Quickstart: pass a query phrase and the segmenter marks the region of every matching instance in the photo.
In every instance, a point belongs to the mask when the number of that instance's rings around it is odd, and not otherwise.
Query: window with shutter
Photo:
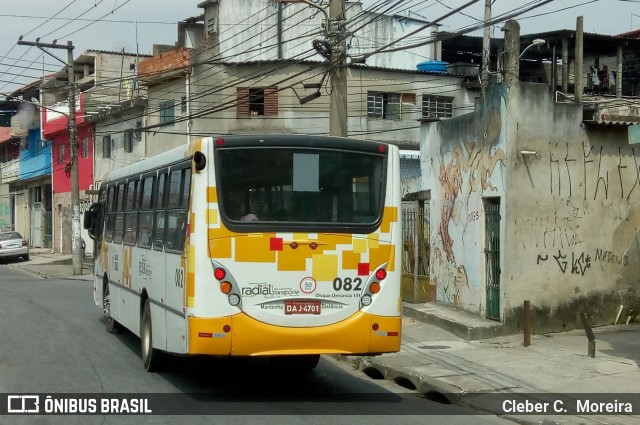
[[[250,115],[249,110],[249,88],[237,88],[237,117],[245,117]]]
[[[278,116],[278,92],[277,87],[269,87],[264,89],[264,114],[267,116]]]
[[[267,87],[265,88],[237,88],[237,117],[263,116],[278,116],[278,91],[277,87]]]

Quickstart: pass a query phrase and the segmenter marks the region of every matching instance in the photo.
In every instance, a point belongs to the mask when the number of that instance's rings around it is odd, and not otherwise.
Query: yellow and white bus
[[[320,354],[368,355],[399,351],[401,334],[400,247],[401,241],[399,159],[397,146],[335,137],[292,135],[207,137],[109,173],[100,187],[99,201],[88,210],[84,225],[96,242],[93,291],[96,304],[103,308],[108,332],[123,326],[141,338],[143,365],[149,371],[159,368],[162,354],[229,356],[271,356],[307,370],[317,366]]]

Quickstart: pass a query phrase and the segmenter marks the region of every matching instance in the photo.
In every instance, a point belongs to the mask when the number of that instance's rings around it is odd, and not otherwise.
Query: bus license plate
[[[285,314],[320,314],[320,301],[297,301],[292,300],[288,301],[285,301],[284,307],[285,309]]]

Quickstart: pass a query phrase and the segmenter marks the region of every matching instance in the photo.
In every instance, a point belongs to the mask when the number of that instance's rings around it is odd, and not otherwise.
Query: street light
[[[539,39],[534,39],[531,44],[524,49],[520,55],[519,58],[522,58],[525,52],[530,48],[537,45],[545,44],[547,42],[543,39],[541,39],[537,38]]]

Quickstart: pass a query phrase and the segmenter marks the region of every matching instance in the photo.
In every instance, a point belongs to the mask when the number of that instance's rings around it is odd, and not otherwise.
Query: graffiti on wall
[[[585,272],[591,267],[591,256],[582,252],[575,252],[567,253],[562,250],[558,250],[557,252],[552,254],[538,255],[537,260],[538,265],[543,264],[548,260],[552,261],[553,264],[557,265],[562,274],[569,273],[584,276]]]
[[[469,289],[469,282],[466,267],[463,265],[456,266],[455,263],[447,261],[444,257],[441,249],[435,249],[432,267],[432,275],[437,277],[437,282],[439,299],[445,300],[453,303],[457,305],[461,302],[463,291]]]
[[[455,147],[448,163],[440,162],[438,179],[440,183],[443,197],[440,226],[438,233],[441,238],[447,261],[455,262],[455,256],[453,252],[453,241],[448,230],[455,212],[459,211],[458,198],[461,193],[464,199],[468,199],[472,193],[489,190],[496,191],[496,187],[491,184],[490,177],[497,163],[504,163],[504,151],[500,148],[492,149],[498,141],[501,127],[501,119],[497,110],[492,109],[485,115],[482,125],[474,132],[468,135],[467,139]],[[455,214],[456,219],[460,216]]]
[[[596,253],[595,257],[596,261],[601,261],[607,263],[620,264],[618,265],[626,266],[628,263],[628,255],[619,255],[621,254],[615,255],[612,251],[600,249],[596,249]]]
[[[538,254],[536,261],[537,265],[545,265],[549,260],[553,267],[557,266],[560,272],[564,274],[568,273],[583,276],[592,265],[592,256],[584,252],[567,252],[560,249],[555,252],[550,254]],[[628,255],[617,255],[609,250],[597,249],[593,258],[595,262],[600,262],[620,265],[624,267],[628,264]]]
[[[568,199],[578,196],[585,200],[632,199],[640,199],[640,150],[633,146],[618,147],[615,153],[605,152],[603,145],[590,145],[586,142],[582,143],[581,150],[576,153],[570,153],[569,143],[549,142],[549,186],[551,195]]]
[[[457,264],[453,248],[454,242],[450,233],[450,226],[457,226],[462,222],[466,222],[467,215],[475,220],[481,219],[481,213],[476,210],[463,215],[464,203],[473,193],[496,192],[498,188],[491,182],[491,177],[498,163],[504,165],[504,150],[498,147],[502,123],[499,111],[490,108],[484,116],[480,126],[467,134],[461,142],[456,145],[448,159],[440,158],[438,178],[442,199],[437,237],[439,241],[433,241],[434,257],[432,267],[439,293],[439,299],[459,305],[462,298],[460,293],[469,287],[467,268],[464,264]]]
[[[524,249],[531,248],[542,249],[555,248],[566,248],[575,246],[583,243],[583,238],[581,234],[581,229],[588,226],[584,220],[590,215],[590,208],[583,204],[579,208],[572,200],[554,199],[552,212],[544,213],[532,218],[526,218],[518,222],[516,229],[516,238],[522,245]]]
[[[597,264],[599,271],[612,266],[626,267],[629,263],[629,238],[635,229],[634,220],[627,216],[640,198],[640,150],[633,146],[608,147],[604,144],[582,142],[577,144],[550,142],[548,162],[542,161],[543,168],[536,175],[544,179],[545,164],[548,164],[549,197],[543,196],[539,198],[537,211],[545,211],[533,217],[519,220],[516,227],[516,239],[523,249],[535,250],[536,265],[548,267],[562,274],[570,274],[579,277],[588,275],[590,269]],[[602,235],[607,246],[611,240],[611,246],[592,248],[600,244]]]

